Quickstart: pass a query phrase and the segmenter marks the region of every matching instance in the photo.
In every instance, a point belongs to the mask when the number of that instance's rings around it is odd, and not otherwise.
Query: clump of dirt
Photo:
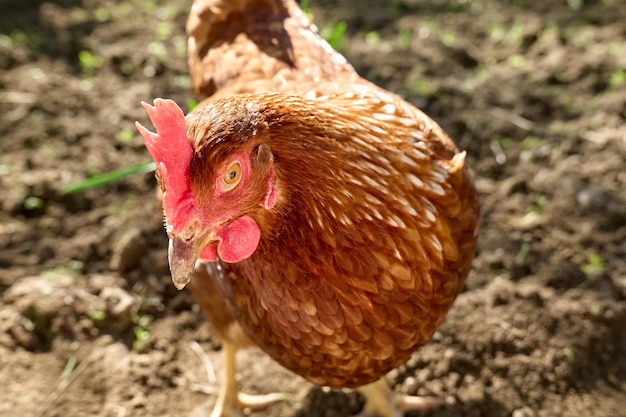
[[[467,153],[482,199],[483,219],[478,254],[465,290],[433,340],[388,377],[396,391],[444,398],[447,406],[418,416],[617,416],[626,408],[626,45],[626,6],[620,1],[557,2],[433,1],[352,2],[338,0],[311,2],[316,22],[328,37],[342,21],[348,26],[337,46],[364,76],[414,102],[437,120]],[[139,101],[166,96],[182,104],[190,100],[184,25],[190,2],[82,0],[52,2],[5,0],[0,25],[0,185],[3,191],[0,207],[0,378],[4,383],[0,398],[0,414],[10,416],[77,416],[206,415],[215,399],[215,383],[211,383],[194,342],[221,370],[220,345],[186,292],[177,292],[170,283],[165,240],[152,175],[145,174],[77,194],[63,195],[61,189],[91,175],[148,161],[148,156],[132,122],[147,119]],[[289,391],[292,400],[252,413],[256,416],[337,416],[358,413],[363,400],[353,392],[326,392],[281,369],[260,351],[240,352],[242,386],[249,392]]]

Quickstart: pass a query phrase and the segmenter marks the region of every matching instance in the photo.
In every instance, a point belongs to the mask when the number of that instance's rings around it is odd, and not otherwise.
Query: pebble
[[[136,299],[130,293],[119,287],[105,287],[100,293],[100,298],[105,300],[107,312],[117,317],[124,315],[129,315],[139,308],[139,303],[136,303]]]
[[[124,272],[134,268],[138,265],[147,248],[146,242],[139,228],[131,228],[124,232],[120,238],[115,243],[112,249],[113,254],[110,263],[111,268],[119,272]]]
[[[513,411],[512,416],[513,417],[537,417],[537,413],[534,410],[529,407],[523,407]]]

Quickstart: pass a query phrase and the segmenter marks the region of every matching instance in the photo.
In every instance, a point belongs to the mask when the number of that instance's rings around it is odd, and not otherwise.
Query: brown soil
[[[468,153],[482,199],[484,214],[478,254],[465,290],[434,339],[403,366],[388,376],[396,391],[443,397],[448,406],[426,414],[434,416],[622,416],[626,407],[626,25],[626,3],[620,0],[588,0],[577,10],[569,6],[579,2],[414,0],[374,1],[311,1],[316,21],[327,36],[339,20],[349,27],[339,47],[363,75],[411,100],[435,118]],[[195,340],[220,370],[219,344],[186,292],[177,292],[169,281],[165,244],[152,174],[142,174],[115,184],[63,197],[59,189],[89,176],[149,159],[132,122],[148,119],[138,102],[164,96],[184,103],[191,98],[186,73],[184,23],[189,2],[164,1],[62,0],[49,4],[34,0],[4,0],[0,6],[0,292],[0,416],[207,416],[216,395],[203,393],[210,385],[200,359],[191,347]],[[363,401],[353,392],[326,392],[281,369],[257,349],[240,353],[242,386],[252,394],[283,390],[292,394],[290,401],[253,412],[254,416],[345,416],[358,412]]]

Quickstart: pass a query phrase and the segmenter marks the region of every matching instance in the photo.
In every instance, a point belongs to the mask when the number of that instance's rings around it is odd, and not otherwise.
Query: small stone
[[[101,290],[100,296],[105,302],[107,312],[114,316],[118,317],[124,315],[132,315],[130,314],[139,308],[134,308],[136,299],[129,293],[123,289],[118,287],[107,287]]]
[[[130,270],[138,265],[147,248],[145,240],[139,228],[133,228],[124,232],[122,236],[115,243],[112,249],[113,254],[110,263],[111,268],[120,272],[124,272]]]
[[[529,407],[522,407],[522,408],[514,410],[512,414],[512,417],[537,417],[537,413],[532,409]]]

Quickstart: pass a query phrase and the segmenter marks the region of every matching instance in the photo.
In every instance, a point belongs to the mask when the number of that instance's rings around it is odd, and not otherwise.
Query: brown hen
[[[391,401],[389,389],[379,380],[430,339],[460,291],[471,266],[477,236],[478,200],[461,153],[437,124],[406,101],[360,78],[349,64],[323,40],[293,0],[196,0],[187,24],[192,82],[197,95],[212,96],[186,117],[172,101],[158,99],[147,108],[158,135],[138,126],[158,167],[157,174],[164,196],[164,210],[170,243],[169,258],[174,283],[181,289],[186,284],[224,343],[226,374],[213,416],[230,416],[238,413],[234,351],[252,341],[283,366],[319,385],[358,388],[366,395],[370,411],[386,416],[396,415],[396,406],[422,406],[430,403],[415,396]]]

